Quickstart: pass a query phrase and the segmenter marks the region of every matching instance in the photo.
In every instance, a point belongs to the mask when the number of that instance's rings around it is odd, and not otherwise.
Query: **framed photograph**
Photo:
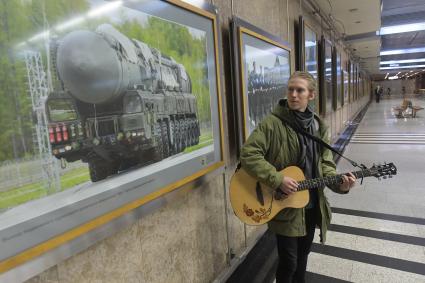
[[[342,102],[343,98],[342,87],[342,78],[341,76],[342,72],[342,68],[341,55],[337,50],[335,47],[336,59],[336,95],[335,100],[336,104],[334,110],[341,108],[343,104]]]
[[[351,62],[351,81],[352,89],[351,87],[352,93],[351,91],[352,102],[356,101],[356,68],[355,63]]]
[[[303,31],[303,55],[304,61],[303,59],[304,66],[303,70],[309,72],[317,81],[318,77],[318,52],[317,35],[311,27],[302,20],[303,27],[302,31]],[[315,112],[319,113],[320,103],[319,99],[320,99],[318,91],[316,96],[315,100],[310,103],[310,106],[312,106]]]
[[[343,93],[342,104],[342,106],[348,104],[349,100],[349,72],[345,71],[347,70],[342,70],[341,73],[342,92]]]
[[[30,259],[35,254],[21,255],[27,250],[49,239],[53,241],[49,246],[53,249],[58,241],[56,237],[64,237],[69,241],[83,233],[66,234],[73,229],[86,232],[100,224],[84,226],[91,221],[105,223],[206,174],[224,166],[223,145],[222,108],[220,90],[219,39],[216,9],[211,5],[196,6],[180,1],[123,1],[85,0],[71,1],[59,0],[55,1],[15,1],[13,5],[5,3],[3,13],[7,15],[9,31],[2,30],[2,44],[12,52],[8,55],[1,54],[0,64],[2,87],[0,91],[1,132],[0,137],[0,237],[0,262],[14,256]],[[24,222],[12,219],[8,212],[12,207]]]
[[[333,79],[334,75],[333,68],[334,70],[333,58],[334,58],[332,50],[333,50],[332,43],[323,36],[322,35],[320,43],[320,60],[319,58],[320,66],[319,64],[320,72],[319,78],[320,98],[320,114],[325,115],[332,112],[333,108],[333,87],[334,83]]]
[[[359,99],[359,68],[358,64],[356,64],[355,75],[355,92],[354,94],[355,100]]]
[[[352,99],[352,86],[351,82],[352,78],[352,73],[351,68],[352,70],[351,62],[349,59],[347,62],[348,84],[348,103],[351,103]]]
[[[290,64],[290,49],[289,44],[278,38],[234,16],[232,24],[234,66],[234,80],[237,111],[240,131],[239,135],[240,145],[244,142],[255,128],[272,110],[277,105],[279,100],[286,97],[287,85],[291,73]]]

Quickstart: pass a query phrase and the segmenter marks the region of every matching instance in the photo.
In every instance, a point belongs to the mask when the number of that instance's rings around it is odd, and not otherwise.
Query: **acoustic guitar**
[[[289,196],[284,195],[279,189],[272,189],[262,184],[249,174],[241,167],[232,177],[230,185],[230,201],[233,209],[237,217],[243,222],[250,225],[260,225],[266,223],[282,210],[289,207],[294,208],[301,208],[306,206],[309,201],[309,189],[315,189],[319,187],[327,186],[342,183],[342,174],[306,180],[304,175],[301,169],[295,166],[291,166],[279,171],[285,176],[295,179],[299,185],[297,191]],[[385,179],[397,174],[397,169],[393,163],[381,165],[375,165],[368,169],[366,168],[359,171],[351,172],[355,177],[359,179],[372,176]]]

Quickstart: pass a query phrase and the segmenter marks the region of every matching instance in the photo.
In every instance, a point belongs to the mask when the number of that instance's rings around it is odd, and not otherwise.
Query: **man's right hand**
[[[288,196],[295,192],[297,192],[298,184],[298,182],[294,179],[290,177],[284,177],[282,182],[279,188],[284,194]]]

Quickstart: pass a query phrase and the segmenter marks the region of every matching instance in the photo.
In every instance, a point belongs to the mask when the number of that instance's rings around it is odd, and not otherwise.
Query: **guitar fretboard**
[[[322,177],[324,178],[318,178],[306,180],[299,182],[298,191],[322,187],[324,186],[328,186],[336,184],[341,184],[342,182],[342,176],[346,175],[347,173],[343,174],[340,174],[332,176]],[[357,178],[367,177],[372,176],[372,172],[368,169],[364,169],[364,170],[352,172],[351,173]]]

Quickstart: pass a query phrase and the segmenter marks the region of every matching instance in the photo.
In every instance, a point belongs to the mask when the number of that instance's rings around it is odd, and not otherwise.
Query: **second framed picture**
[[[317,81],[318,75],[318,52],[317,35],[315,31],[305,22],[302,16],[299,17],[298,29],[299,45],[298,60],[299,70],[309,72]],[[310,104],[311,107],[313,107],[314,111],[318,113],[320,105],[319,102],[319,92],[317,89],[317,93],[315,99]]]
[[[327,39],[322,35],[320,42],[320,53],[319,66],[320,70],[319,74],[320,112],[324,117],[333,111],[333,92],[334,81],[333,70],[334,66],[333,61],[335,59],[332,52],[333,48],[332,42]]]
[[[239,145],[243,144],[254,129],[272,110],[277,104],[279,100],[286,97],[287,84],[291,73],[290,54],[291,50],[288,43],[234,16],[232,23],[234,72],[235,102],[237,106],[237,115],[236,119],[239,125]]]

